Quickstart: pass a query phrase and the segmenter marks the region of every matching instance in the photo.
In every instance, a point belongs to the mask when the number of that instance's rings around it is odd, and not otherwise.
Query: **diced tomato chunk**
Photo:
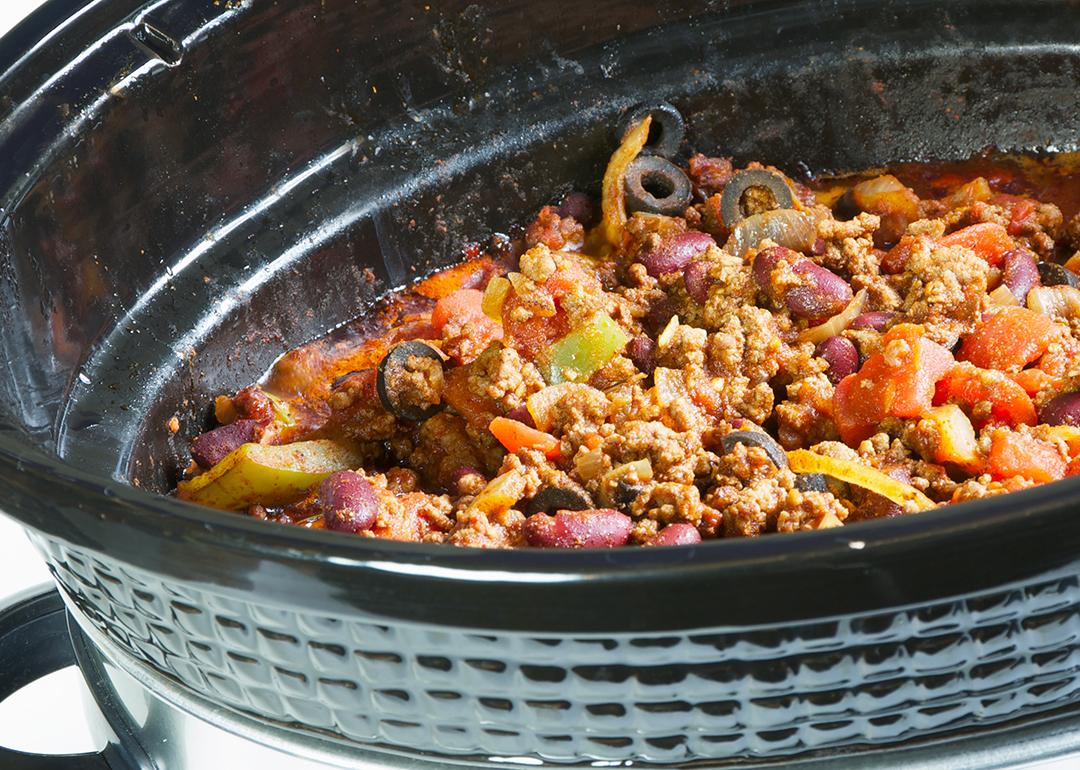
[[[1012,380],[1022,387],[1029,396],[1034,396],[1043,390],[1060,387],[1061,383],[1061,378],[1053,376],[1038,368],[1028,368],[1008,375]]]
[[[963,246],[971,249],[979,256],[984,259],[992,266],[1000,265],[1006,253],[1017,246],[1004,227],[997,223],[983,222],[966,227],[944,236],[938,241],[941,246]]]
[[[881,421],[887,417],[918,417],[932,406],[936,383],[953,367],[954,359],[944,347],[922,336],[923,327],[909,324],[901,324],[889,330],[883,337],[883,352],[869,357],[860,371],[845,378],[838,384],[834,394],[834,410],[836,423],[842,439],[851,446],[872,435]]]
[[[1038,202],[1029,198],[1018,198],[1011,208],[1010,221],[1007,227],[1007,232],[1011,235],[1021,235],[1030,231],[1036,226],[1036,216],[1038,209]]]
[[[437,301],[431,315],[431,323],[437,333],[441,333],[445,326],[452,320],[462,322],[469,318],[484,315],[481,306],[483,293],[476,289],[459,289]]]
[[[1006,307],[992,315],[964,340],[958,354],[958,358],[969,361],[978,367],[1005,371],[1019,369],[1038,358],[1045,352],[1057,334],[1057,328],[1051,319],[1030,309],[1022,307]]]
[[[994,478],[999,479],[1021,476],[1036,482],[1048,482],[1064,478],[1068,468],[1065,460],[1054,446],[1029,435],[1003,429],[994,432],[991,438],[991,445],[988,468]]]
[[[935,404],[954,403],[963,406],[977,429],[991,423],[1012,426],[1037,424],[1035,405],[1023,388],[1006,375],[997,371],[977,368],[968,364],[961,364],[954,367],[938,384],[934,400]]]

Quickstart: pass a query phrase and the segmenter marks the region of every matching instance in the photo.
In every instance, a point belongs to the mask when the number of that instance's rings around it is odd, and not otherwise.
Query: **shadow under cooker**
[[[769,160],[795,176],[873,166],[889,160],[967,157],[982,148],[1076,150],[1080,95],[1070,3],[929,2],[707,3],[645,8],[629,3],[500,5],[321,2],[227,4],[181,0],[161,6],[121,0],[98,4],[64,27],[69,5],[53,0],[0,44],[0,206],[0,463],[0,501],[33,532],[75,614],[133,662],[226,709],[264,719],[291,735],[444,756],[529,756],[555,762],[600,760],[669,763],[746,756],[776,758],[886,744],[963,729],[981,729],[1073,705],[1078,696],[1075,480],[910,518],[794,537],[603,553],[491,553],[356,539],[273,527],[151,494],[168,489],[212,395],[252,380],[282,351],[346,321],[381,294],[459,258],[462,246],[526,216],[567,189],[595,186],[611,147],[610,127],[624,106],[663,95],[688,116],[689,144],[705,151]],[[184,427],[175,437],[162,428],[175,411]]]

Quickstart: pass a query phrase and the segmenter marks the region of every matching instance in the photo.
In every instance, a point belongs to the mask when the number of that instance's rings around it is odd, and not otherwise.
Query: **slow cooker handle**
[[[37,589],[36,593],[19,595],[0,610],[0,703],[19,689],[51,673],[76,664],[67,628],[65,607],[58,591]],[[102,754],[50,755],[30,754],[0,747],[0,766],[6,770],[129,770],[129,766],[114,757],[107,758]]]

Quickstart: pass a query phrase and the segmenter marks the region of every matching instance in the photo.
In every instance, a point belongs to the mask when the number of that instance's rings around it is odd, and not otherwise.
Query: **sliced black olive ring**
[[[617,141],[621,141],[629,129],[648,115],[652,115],[652,123],[650,127],[649,140],[643,149],[643,153],[670,158],[677,154],[685,136],[685,120],[679,111],[672,105],[666,102],[639,104],[628,111],[619,122]]]
[[[777,442],[770,435],[757,431],[738,430],[725,435],[721,440],[721,445],[725,453],[731,453],[737,444],[744,444],[749,447],[757,447],[763,450],[771,461],[777,468],[784,469],[789,467],[787,455]],[[822,474],[795,474],[795,487],[801,491],[806,492],[810,491],[821,492],[828,491],[826,480]]]
[[[414,340],[399,343],[389,350],[378,366],[376,384],[377,393],[384,407],[397,418],[417,422],[427,419],[442,410],[445,406],[441,400],[433,404],[422,406],[410,402],[409,386],[404,376],[410,373],[409,358],[423,358],[438,362],[440,373],[443,367],[443,360],[439,352],[427,344]]]
[[[747,169],[735,173],[725,186],[721,196],[720,210],[724,225],[730,229],[747,217],[775,209],[790,209],[794,207],[794,197],[786,181],[781,175],[761,169]]]
[[[594,509],[594,505],[588,494],[583,489],[572,487],[553,487],[544,488],[531,498],[524,506],[522,512],[528,515],[539,513],[554,513],[561,510],[577,511]]]
[[[641,211],[649,213],[668,215],[678,215],[683,213],[692,201],[692,186],[690,180],[682,170],[666,159],[656,156],[639,156],[630,165],[625,173],[624,182],[627,208],[632,211]]]
[[[1045,286],[1051,286],[1062,285],[1074,288],[1080,288],[1080,276],[1078,276],[1070,270],[1059,264],[1051,262],[1039,261],[1037,267],[1041,283]]]

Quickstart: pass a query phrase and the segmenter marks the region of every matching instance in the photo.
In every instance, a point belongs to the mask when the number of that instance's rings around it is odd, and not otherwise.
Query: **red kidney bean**
[[[651,374],[655,366],[655,361],[654,357],[656,344],[651,338],[645,335],[639,335],[628,342],[626,348],[626,355],[642,373]]]
[[[335,472],[323,480],[319,488],[318,501],[328,528],[334,530],[356,533],[368,530],[375,524],[379,508],[378,501],[373,485],[360,474],[354,471],[345,470]]]
[[[859,354],[853,342],[846,338],[839,336],[834,336],[826,339],[817,347],[817,355],[824,359],[828,364],[827,375],[832,384],[837,384],[845,377],[857,371],[859,367]]]
[[[1005,253],[1003,260],[1003,281],[1020,304],[1024,304],[1028,293],[1033,287],[1041,285],[1040,274],[1036,262],[1035,255],[1026,249],[1014,249]]]
[[[689,297],[699,305],[706,305],[710,284],[708,273],[709,266],[707,262],[699,261],[694,261],[687,265],[683,275],[685,288]]]
[[[509,419],[517,421],[526,425],[532,428],[536,427],[534,420],[526,405],[523,404],[508,411],[505,416]]]
[[[789,289],[784,297],[784,302],[792,313],[800,317],[814,320],[825,319],[842,311],[853,298],[853,294],[850,285],[836,274],[806,259],[802,259],[793,265],[794,272],[804,277],[806,283]]]
[[[897,316],[897,313],[892,311],[868,311],[857,316],[852,322],[849,328],[857,330],[860,329],[873,329],[877,331],[883,331],[890,321]]]
[[[227,425],[221,426],[198,436],[193,439],[190,446],[191,456],[200,467],[208,469],[214,466],[226,456],[243,444],[255,441],[259,421],[251,419],[239,419]]]
[[[1080,426],[1080,391],[1075,391],[1057,396],[1045,404],[1039,411],[1039,422],[1051,425],[1063,425]]]
[[[655,335],[665,328],[667,324],[675,314],[676,309],[670,298],[666,296],[650,303],[648,310],[645,317],[642,322],[647,331],[651,334]]]
[[[770,285],[770,274],[777,264],[782,260],[794,263],[801,259],[801,255],[793,250],[783,246],[774,246],[760,250],[753,261],[752,272],[755,282],[763,289],[768,290]]]
[[[595,509],[582,511],[560,511],[553,516],[543,513],[538,513],[528,517],[524,524],[524,533],[529,544],[534,547],[557,548],[614,547],[625,545],[629,539],[632,523],[630,517],[611,509]]]
[[[647,545],[665,546],[688,545],[701,542],[701,537],[697,529],[691,525],[683,523],[674,523],[666,526],[648,541]]]
[[[586,227],[590,227],[597,222],[599,218],[596,204],[592,197],[585,193],[576,191],[571,191],[564,197],[557,210],[560,217],[571,217]]]
[[[658,277],[666,273],[682,270],[697,256],[703,252],[710,246],[715,244],[713,237],[703,232],[690,230],[662,240],[656,247],[639,254],[638,261],[645,265],[650,276]]]

